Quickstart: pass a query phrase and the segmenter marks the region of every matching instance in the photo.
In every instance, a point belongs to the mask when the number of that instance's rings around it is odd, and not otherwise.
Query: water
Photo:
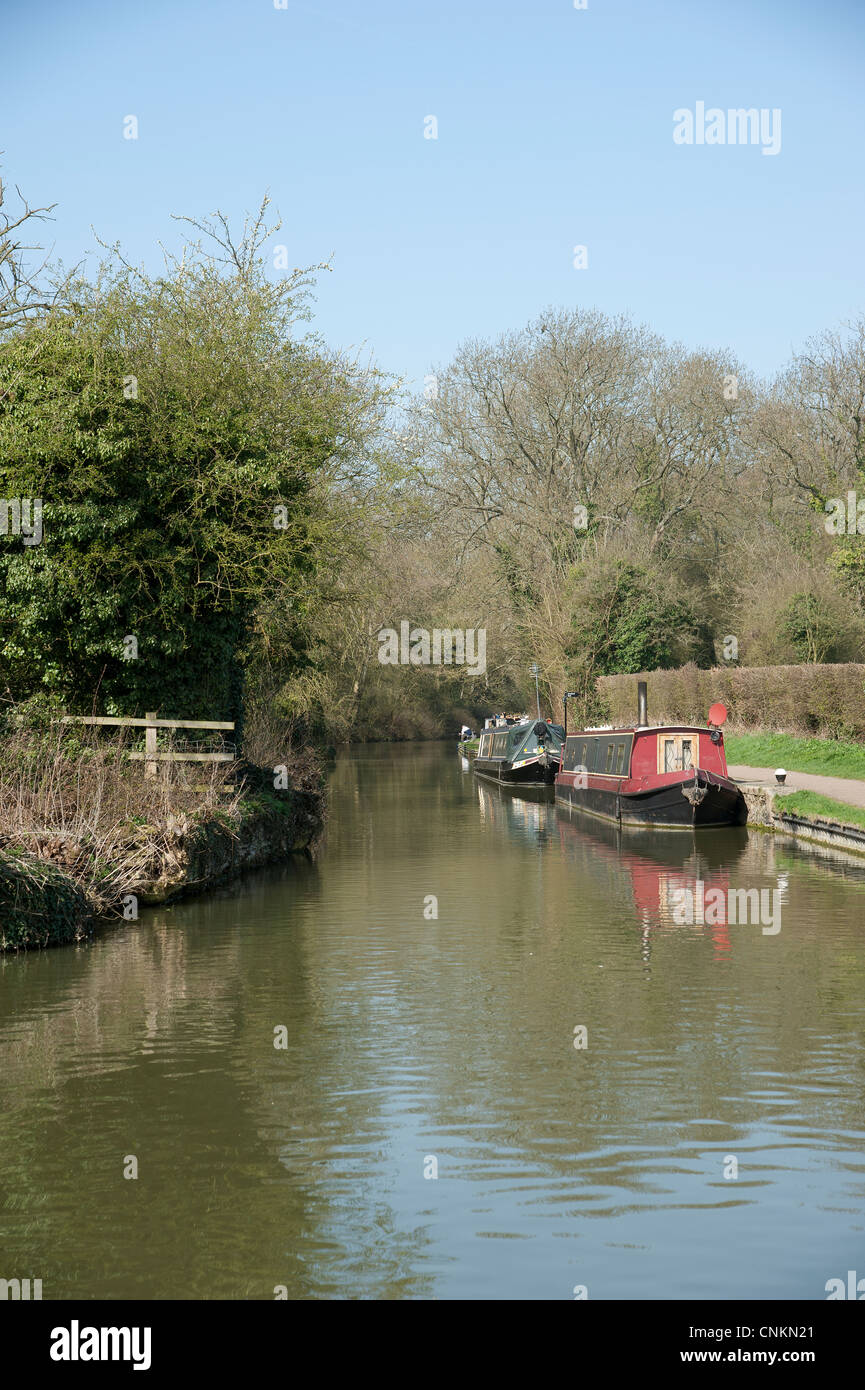
[[[363,748],[341,758],[331,776],[332,814],[321,858],[254,875],[220,894],[158,910],[80,947],[0,959],[0,1277],[42,1278],[44,1298],[121,1298],[294,1298],[572,1298],[578,1285],[592,1298],[825,1298],[825,1281],[865,1267],[865,866],[745,830],[628,837],[619,844],[613,828],[478,784],[447,745]],[[700,880],[708,887],[775,889],[782,908],[780,932],[768,934],[758,925],[677,924],[676,890]]]

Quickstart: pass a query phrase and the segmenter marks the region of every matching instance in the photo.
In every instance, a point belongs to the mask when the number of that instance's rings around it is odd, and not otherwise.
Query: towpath
[[[783,790],[811,790],[843,803],[865,808],[865,781],[788,771]],[[774,773],[774,769],[754,767],[746,765],[729,765],[728,773],[735,781],[764,784],[779,790]]]

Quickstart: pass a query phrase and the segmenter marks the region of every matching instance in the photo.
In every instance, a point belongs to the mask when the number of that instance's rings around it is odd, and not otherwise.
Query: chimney
[[[647,706],[647,682],[643,681],[638,681],[638,727],[644,727],[648,725]]]

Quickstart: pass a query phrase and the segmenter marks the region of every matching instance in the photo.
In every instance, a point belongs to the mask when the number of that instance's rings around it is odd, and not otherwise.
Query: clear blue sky
[[[90,225],[134,259],[158,265],[158,241],[176,242],[172,211],[201,216],[219,207],[237,217],[269,190],[285,221],[280,237],[297,265],[333,256],[334,272],[319,285],[315,325],[333,345],[369,344],[381,366],[416,381],[466,339],[518,327],[549,304],[595,306],[609,313],[625,312],[689,346],[728,346],[762,373],[773,373],[808,336],[864,310],[865,1],[857,0],[596,0],[578,12],[572,0],[288,1],[285,11],[264,0],[3,0],[3,81],[0,96],[0,141],[5,172],[32,200],[59,202],[49,237],[67,264],[93,247]],[[754,147],[673,144],[673,111],[705,105],[782,109],[782,148],[775,158]],[[132,113],[140,120],[138,141],[123,140],[123,118]],[[573,269],[573,246],[588,245],[589,269]],[[438,119],[438,140],[423,139],[427,115]]]

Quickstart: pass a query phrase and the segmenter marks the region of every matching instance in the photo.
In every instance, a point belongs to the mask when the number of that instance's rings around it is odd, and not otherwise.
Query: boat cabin
[[[584,731],[567,735],[561,771],[572,772],[580,768],[593,775],[628,779],[663,778],[667,774],[681,774],[697,768],[728,776],[722,731],[683,726],[666,728]]]

